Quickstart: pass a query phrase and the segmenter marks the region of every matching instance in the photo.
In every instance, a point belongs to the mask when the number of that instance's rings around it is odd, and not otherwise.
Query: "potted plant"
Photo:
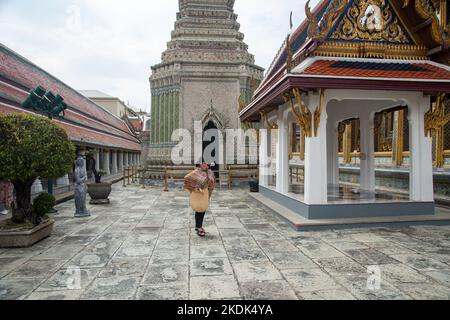
[[[95,183],[88,185],[88,193],[91,197],[90,204],[97,205],[106,204],[110,204],[109,196],[112,190],[112,183],[108,182],[101,182],[101,177],[106,175],[106,172],[102,171],[97,172],[95,169],[95,163],[94,166]]]
[[[26,247],[50,235],[54,221],[42,215],[43,205],[41,204],[43,196],[37,200],[36,205],[31,204],[31,188],[34,182],[38,177],[47,178],[54,178],[62,176],[71,170],[75,156],[75,147],[68,137],[64,128],[41,116],[13,113],[0,116],[0,173],[1,177],[11,182],[14,186],[16,197],[16,202],[12,208],[12,218],[4,221],[0,226],[0,247]],[[51,203],[47,197],[46,203]]]
[[[259,192],[259,180],[255,178],[253,178],[249,180],[250,193],[251,192]]]

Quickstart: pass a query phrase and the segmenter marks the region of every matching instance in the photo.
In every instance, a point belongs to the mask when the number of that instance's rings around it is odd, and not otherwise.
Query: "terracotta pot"
[[[110,202],[108,198],[112,190],[112,184],[110,183],[96,183],[94,184],[88,184],[88,193],[91,197],[90,204],[109,204]]]

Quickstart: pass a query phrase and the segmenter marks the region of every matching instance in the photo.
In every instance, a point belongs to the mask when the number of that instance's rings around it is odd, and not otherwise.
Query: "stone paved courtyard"
[[[193,214],[188,207],[188,194],[180,189],[164,193],[160,188],[147,188],[114,186],[109,206],[91,207],[92,217],[78,220],[73,218],[74,205],[72,201],[59,205],[53,235],[31,248],[23,249],[0,249],[0,299],[414,299],[450,299],[450,226],[424,226],[395,229],[382,228],[322,231],[302,233],[297,232],[277,216],[250,199],[246,190],[220,191],[215,193],[205,223],[209,235],[204,239],[197,236],[193,229]],[[377,266],[381,274],[381,286],[379,290],[368,285],[370,266]],[[71,280],[79,273],[81,281],[74,286]]]

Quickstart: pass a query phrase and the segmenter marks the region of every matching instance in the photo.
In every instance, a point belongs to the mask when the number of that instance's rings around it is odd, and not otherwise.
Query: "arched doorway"
[[[211,166],[211,170],[215,172],[217,177],[219,173],[220,163],[220,159],[219,138],[220,132],[219,130],[213,121],[208,121],[204,128],[203,135],[202,160],[203,161],[209,163],[209,164],[213,163],[216,165]]]

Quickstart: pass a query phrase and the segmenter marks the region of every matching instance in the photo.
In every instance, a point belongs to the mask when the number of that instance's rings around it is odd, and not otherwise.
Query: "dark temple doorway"
[[[210,164],[214,161],[214,165],[209,168],[214,172],[217,178],[219,171],[219,163],[220,165],[219,156],[219,131],[216,125],[210,120],[204,128],[203,139],[202,157],[202,161],[206,162]]]

